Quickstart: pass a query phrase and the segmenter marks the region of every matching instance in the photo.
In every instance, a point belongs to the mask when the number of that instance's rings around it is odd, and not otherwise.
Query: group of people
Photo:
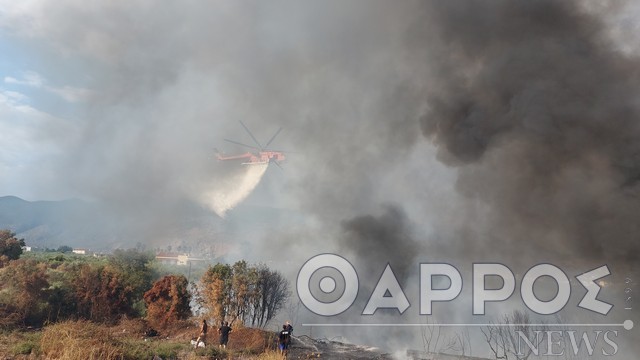
[[[218,328],[219,340],[219,346],[222,348],[226,348],[229,339],[229,335],[232,331],[232,328],[230,327],[228,322],[221,322],[221,326]],[[197,348],[200,342],[205,343],[205,339],[208,331],[208,325],[205,319],[203,319],[202,322],[199,335],[195,343],[195,348]]]
[[[279,344],[279,349],[281,354],[286,357],[291,340],[291,338],[293,331],[293,327],[288,320],[283,326],[278,338]],[[221,322],[221,326],[218,328],[219,340],[219,344],[220,348],[226,348],[229,339],[229,335],[232,331],[232,328],[230,327],[228,322]],[[201,325],[199,336],[195,342],[195,349],[202,342],[204,345],[208,330],[208,325],[205,319],[203,319]]]

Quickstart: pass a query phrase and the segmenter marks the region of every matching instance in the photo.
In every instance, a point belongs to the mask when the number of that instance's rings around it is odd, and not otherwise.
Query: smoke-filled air
[[[203,193],[200,200],[205,204],[219,216],[223,218],[227,211],[232,209],[250,195],[262,178],[267,168],[268,164],[247,165],[241,172],[236,175],[227,177],[216,183],[210,185],[210,190]]]
[[[281,271],[291,283],[292,301],[277,320],[294,320],[297,334],[376,346],[387,352],[405,354],[406,349],[496,358],[479,328],[442,328],[442,339],[467,339],[448,347],[434,343],[433,327],[411,327],[418,323],[496,323],[503,314],[526,309],[519,290],[523,274],[537,263],[557,264],[569,277],[573,296],[558,315],[531,314],[535,321],[574,323],[640,323],[637,309],[625,310],[625,279],[640,280],[640,6],[634,1],[506,0],[482,1],[203,1],[0,1],[0,169],[0,196],[16,196],[30,201],[75,199],[91,210],[66,209],[57,214],[69,227],[46,239],[43,227],[18,234],[43,246],[56,246],[59,238],[72,245],[110,250],[138,243],[150,249],[190,245],[193,250],[221,244],[230,249],[223,260],[263,263]],[[331,252],[348,259],[359,274],[360,291],[352,307],[335,317],[318,316],[299,301],[295,287],[299,270],[309,258]],[[472,315],[473,263],[504,263],[517,279],[514,295],[502,304],[487,302],[487,315]],[[433,315],[420,314],[420,263],[452,263],[462,273],[462,293],[453,301],[435,303]],[[406,312],[382,308],[367,318],[362,312],[388,263],[411,304]],[[587,291],[575,277],[606,264],[611,272],[598,298],[615,306],[606,317],[577,305]],[[630,331],[619,328],[616,359],[635,359],[640,349],[637,327]],[[322,322],[347,324],[360,322],[414,324],[387,328],[305,326]],[[535,286],[550,299],[558,285],[542,278]],[[441,290],[449,284],[435,281]]]

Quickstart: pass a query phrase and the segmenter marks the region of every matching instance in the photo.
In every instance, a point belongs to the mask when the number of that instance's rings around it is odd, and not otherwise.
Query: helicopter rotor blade
[[[273,141],[281,131],[282,129],[282,127],[280,127],[272,137],[266,144],[264,147],[266,149]]]
[[[264,151],[274,152],[290,154],[296,154],[299,152],[285,150],[269,149],[265,149]]]
[[[264,148],[257,140],[254,136],[250,131],[246,125],[241,121],[239,120],[240,123],[244,128],[256,144],[258,145],[259,149],[259,150],[263,150]]]
[[[280,165],[278,161],[274,161],[273,163],[279,167],[282,171],[284,171],[283,167]]]
[[[237,145],[254,149],[261,151],[263,149],[257,148],[257,147],[245,144],[232,140],[224,138],[226,139],[223,140]]]

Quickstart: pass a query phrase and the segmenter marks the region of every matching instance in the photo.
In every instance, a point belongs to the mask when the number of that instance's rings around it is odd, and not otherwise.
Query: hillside
[[[89,204],[76,200],[54,201],[39,201],[31,202],[12,196],[0,197],[0,228],[10,229],[20,237],[27,240],[28,245],[41,247],[59,244],[77,245],[82,242],[81,239],[99,239],[98,233],[92,232],[88,221],[95,211]]]
[[[206,252],[206,247],[217,242],[233,244],[243,248],[243,243],[261,236],[267,231],[281,224],[301,223],[304,219],[297,213],[291,211],[269,207],[244,205],[233,210],[223,219],[198,204],[184,202],[176,205],[175,209],[171,209],[169,218],[155,219],[147,217],[134,218],[126,217],[113,210],[99,204],[80,200],[46,201],[27,201],[14,196],[0,197],[0,229],[9,229],[25,240],[28,246],[57,248],[62,245],[87,248],[96,251],[109,251],[116,248],[128,248],[141,245],[147,248],[165,247],[169,245],[175,249],[179,246],[191,249],[195,252]]]

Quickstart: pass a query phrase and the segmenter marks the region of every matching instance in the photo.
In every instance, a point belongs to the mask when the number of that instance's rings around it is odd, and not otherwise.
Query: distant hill
[[[100,234],[91,231],[90,221],[97,213],[97,208],[86,202],[78,200],[50,201],[27,201],[14,196],[0,197],[0,228],[7,228],[15,232],[20,238],[24,238],[28,245],[40,247],[57,247],[61,245],[82,246],[85,240],[98,240]]]
[[[267,231],[286,223],[302,223],[301,216],[295,212],[268,207],[250,206],[242,206],[229,212],[225,219],[220,218],[212,212],[196,204],[187,202],[176,206],[175,215],[170,221],[163,221],[159,224],[138,224],[139,219],[124,218],[115,212],[106,210],[96,203],[79,200],[47,201],[27,201],[14,196],[0,197],[0,229],[9,229],[25,240],[29,246],[56,248],[62,245],[108,251],[115,248],[131,248],[140,243],[150,249],[172,245],[174,249],[178,246],[184,246],[194,252],[206,253],[208,247],[216,243],[234,244],[241,246],[260,237]]]

